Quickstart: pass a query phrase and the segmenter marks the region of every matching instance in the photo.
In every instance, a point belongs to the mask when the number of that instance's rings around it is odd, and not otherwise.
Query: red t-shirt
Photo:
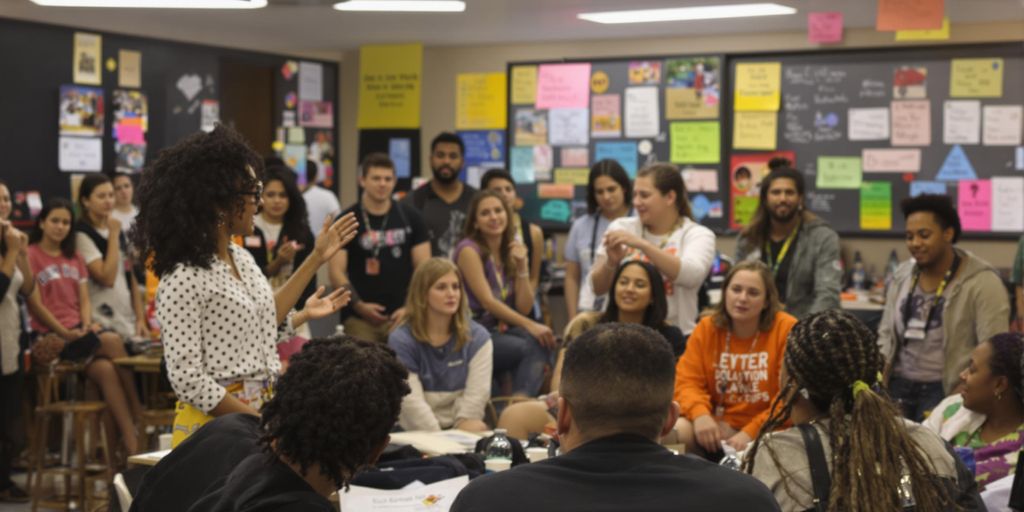
[[[35,277],[42,304],[51,312],[62,326],[69,329],[81,325],[81,314],[79,294],[80,284],[87,281],[88,277],[87,269],[81,256],[76,253],[72,259],[62,255],[54,256],[48,255],[34,243],[28,247],[28,258],[30,267]],[[31,326],[34,331],[43,333],[50,332],[49,328],[43,324],[34,313],[31,317]]]

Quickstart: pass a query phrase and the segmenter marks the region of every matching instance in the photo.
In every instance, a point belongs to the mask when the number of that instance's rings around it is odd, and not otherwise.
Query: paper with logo
[[[876,31],[886,31],[936,29],[941,27],[944,10],[944,0],[878,0],[876,15]]]
[[[468,73],[458,74],[456,78],[456,130],[501,129],[506,128],[506,74],[501,72],[494,73]]]
[[[849,108],[848,113],[848,138],[852,141],[865,141],[888,140],[890,136],[889,108],[885,107],[872,107],[870,108]]]
[[[538,109],[556,108],[588,108],[589,95],[590,63],[567,63],[565,64],[548,64],[540,65],[538,70],[536,100],[535,102]]]
[[[1018,105],[985,105],[983,109],[984,113],[983,136],[983,144],[989,146],[1013,146],[1020,145],[1022,141],[1022,114],[1024,114],[1024,106]]]
[[[367,45],[360,47],[358,128],[420,128],[420,117],[422,63],[423,52],[422,45],[417,43],[396,45]],[[300,87],[303,80],[303,70],[300,63]]]
[[[915,173],[919,172],[921,167],[921,150],[916,148],[867,148],[862,150],[862,172],[892,172]]]
[[[981,106],[979,100],[948,100],[944,102],[943,117],[943,143],[948,145],[957,144],[978,144],[980,140],[981,116]]]
[[[658,88],[654,86],[640,86],[636,87],[626,87],[625,92],[625,105],[624,114],[625,136],[629,138],[654,137],[658,135],[660,130],[660,125],[658,93]]]
[[[861,184],[860,191],[860,228],[866,230],[888,230],[892,228],[892,196],[891,183],[887,181],[866,181]]]
[[[102,78],[101,56],[102,52],[102,35],[75,31],[73,39],[73,82],[77,84],[92,85],[100,85]]]
[[[812,43],[837,43],[842,41],[843,31],[843,12],[832,11],[834,12],[809,12],[807,17],[808,33],[808,41]]]
[[[516,66],[512,68],[511,91],[511,103],[515,105],[527,105],[535,103],[536,98],[538,71],[537,66]]]
[[[937,174],[936,179],[942,181],[976,180],[977,176],[973,167],[962,147],[954,144],[944,161]]]
[[[595,154],[594,161],[595,163],[605,159],[609,159],[617,161],[624,169],[631,179],[635,178],[638,167],[638,158],[637,143],[630,141],[621,141],[610,142],[598,142],[595,146]]]
[[[592,96],[591,101],[591,136],[595,138],[613,137],[616,138],[621,136],[622,125],[621,112],[621,95],[617,94],[602,94]]]
[[[891,145],[896,146],[927,146],[931,144],[930,105],[929,100],[904,100],[902,101],[893,101],[891,105]]]
[[[588,120],[589,112],[587,108],[553,108],[548,111],[549,120],[548,124],[549,138],[549,143],[554,146],[579,145],[586,145],[589,141],[589,129]]]
[[[829,156],[819,156],[817,163],[816,189],[860,189],[862,182],[861,157]]]
[[[118,73],[118,86],[126,88],[137,88],[141,87],[141,52],[121,49],[118,53],[118,60],[119,64]]]
[[[1024,231],[1024,177],[995,176],[991,179],[992,197],[992,221],[991,230],[998,232],[1019,232]]]
[[[694,121],[692,122],[672,122],[670,128],[670,160],[675,163],[718,163],[720,159],[720,133],[718,121]]]
[[[347,491],[343,489],[338,492],[341,509],[348,511],[371,512],[448,512],[459,493],[469,482],[468,476],[463,475],[458,477],[429,484],[416,486],[410,485],[403,489],[387,490],[351,485]]]
[[[962,97],[975,98],[997,98],[1003,96],[1003,76],[1004,62],[1002,58],[974,58],[970,59],[952,59],[950,73],[950,96],[956,98]]]
[[[510,149],[510,161],[511,173],[516,182],[520,184],[528,184],[535,182],[534,171],[533,147],[529,146],[519,147],[517,146]]]
[[[760,62],[758,63],[740,63],[735,66],[736,74],[736,82],[734,100],[735,110],[742,111],[778,111],[781,94],[781,62]]]
[[[581,186],[587,185],[589,176],[589,168],[556,168],[554,171],[554,182],[560,184],[569,184]]]
[[[943,16],[941,27],[936,29],[910,30],[902,30],[896,31],[895,40],[900,42],[905,41],[919,41],[948,40],[950,37],[950,22],[948,17]]]
[[[947,187],[946,183],[934,181],[915,181],[910,181],[910,196],[913,197],[924,194],[939,195],[947,195]]]
[[[102,167],[102,137],[69,137],[59,136],[58,166],[60,170],[66,172],[83,172],[100,171]]]
[[[992,183],[988,180],[965,180],[958,183],[958,209],[963,231],[984,232],[991,231],[992,221]],[[1019,202],[1016,215],[1020,216]]]
[[[776,149],[777,139],[778,114],[776,112],[736,111],[734,115],[733,132],[733,148],[740,149],[772,150]]]

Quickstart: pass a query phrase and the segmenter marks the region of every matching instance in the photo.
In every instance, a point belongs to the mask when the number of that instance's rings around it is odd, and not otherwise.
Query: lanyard
[[[662,239],[659,245],[658,249],[660,250],[664,249],[672,235],[684,224],[685,217],[680,216],[676,223],[672,227]],[[646,238],[646,226],[642,226],[642,238]]]
[[[764,249],[768,265],[774,275],[785,258],[801,227],[801,223],[798,223],[786,239],[778,255],[778,260],[773,262],[770,245],[770,241],[766,240]]]
[[[592,233],[590,241],[590,263],[593,265],[596,253],[596,246],[600,220],[602,216],[601,212],[599,211],[594,213],[594,223],[592,229]],[[633,215],[633,210],[631,206],[627,214],[624,216],[629,216]],[[610,219],[609,224],[612,222]]]
[[[954,258],[950,267],[946,272],[936,291],[935,298],[929,307],[925,319],[923,330],[927,332],[935,313],[935,306],[942,297],[947,286],[955,274],[960,264],[961,260],[959,254],[954,253]],[[916,269],[914,275],[906,300],[903,307],[903,332],[905,338],[906,334],[912,312],[912,299],[914,291],[918,286],[920,275],[920,270]]]
[[[499,287],[499,292],[503,303],[505,302],[509,293],[507,286],[506,280],[504,278],[504,273],[498,269],[497,261],[494,255],[492,253],[491,258],[491,262],[494,269],[495,278]]]
[[[360,209],[368,234],[374,231],[381,233],[377,236],[372,249],[372,257],[377,258],[381,249],[384,245],[384,241],[385,235],[384,231],[390,218],[391,208],[387,212],[383,221],[379,229],[374,230],[371,225],[367,213],[360,202]]]

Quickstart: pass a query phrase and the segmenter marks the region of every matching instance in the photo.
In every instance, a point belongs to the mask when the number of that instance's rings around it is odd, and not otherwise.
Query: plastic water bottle
[[[488,444],[485,451],[485,460],[496,459],[505,459],[511,461],[513,457],[513,450],[511,441],[508,437],[506,429],[499,428],[494,431],[492,439]]]
[[[721,445],[724,455],[719,464],[719,465],[736,471],[740,471],[742,465],[737,451],[725,441],[721,441]]]
[[[854,259],[854,263],[851,277],[852,287],[856,290],[861,290],[866,289],[866,282],[867,280],[863,262],[859,251],[856,251]]]

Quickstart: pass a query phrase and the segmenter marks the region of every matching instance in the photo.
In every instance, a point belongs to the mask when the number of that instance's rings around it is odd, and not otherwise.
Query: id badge
[[[365,271],[366,275],[371,276],[375,276],[379,275],[380,271],[380,260],[377,258],[367,258],[365,262]]]
[[[910,320],[908,323],[907,328],[904,334],[904,338],[908,340],[922,340],[926,337],[924,321],[915,318]]]

